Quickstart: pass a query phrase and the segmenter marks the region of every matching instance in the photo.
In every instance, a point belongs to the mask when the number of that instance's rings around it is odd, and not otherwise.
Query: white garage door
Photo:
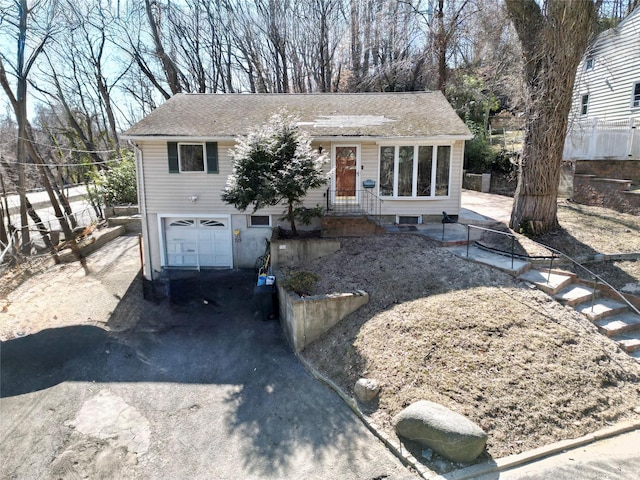
[[[229,219],[224,217],[217,218],[191,218],[177,217],[164,219],[167,266],[201,267],[232,267],[232,239]]]

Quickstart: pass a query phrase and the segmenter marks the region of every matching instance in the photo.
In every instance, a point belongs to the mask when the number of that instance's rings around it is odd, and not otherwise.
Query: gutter
[[[144,171],[142,159],[143,154],[142,151],[135,142],[129,139],[128,143],[135,151],[135,160],[138,182],[138,201],[140,213],[142,217],[143,231],[143,258],[142,273],[143,277],[152,280],[151,265],[149,241],[149,228],[147,212],[145,183],[144,178]]]

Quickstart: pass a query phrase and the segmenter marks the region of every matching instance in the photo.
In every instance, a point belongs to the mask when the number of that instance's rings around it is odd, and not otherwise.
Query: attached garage
[[[162,237],[164,241],[164,265],[168,267],[199,268],[204,267],[233,268],[233,247],[231,227],[231,222],[229,216],[195,217],[187,217],[169,216],[160,218],[162,233]]]

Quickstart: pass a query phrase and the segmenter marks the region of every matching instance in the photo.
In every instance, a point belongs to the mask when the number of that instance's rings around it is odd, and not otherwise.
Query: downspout
[[[630,131],[629,140],[628,153],[627,155],[629,158],[632,157],[633,151],[635,132],[637,128],[635,124],[635,118],[631,116],[630,121],[630,126],[629,133]]]
[[[143,224],[143,255],[144,259],[142,269],[143,277],[149,280],[152,280],[152,273],[150,268],[151,262],[150,257],[149,234],[149,228],[146,201],[146,194],[144,176],[144,172],[142,160],[143,153],[136,143],[131,140],[128,140],[128,144],[135,150],[135,161],[138,183],[138,202]]]

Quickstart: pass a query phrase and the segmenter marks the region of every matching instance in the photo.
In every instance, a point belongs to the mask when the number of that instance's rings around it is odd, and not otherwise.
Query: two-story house
[[[640,142],[637,136],[640,123],[640,7],[629,14],[619,25],[600,34],[591,45],[579,65],[577,71],[564,158],[571,159],[640,158]]]

